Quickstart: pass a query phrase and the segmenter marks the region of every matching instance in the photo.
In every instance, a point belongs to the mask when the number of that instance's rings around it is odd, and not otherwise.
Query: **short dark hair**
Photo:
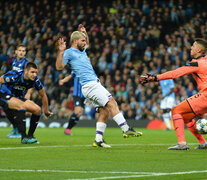
[[[207,41],[205,39],[201,38],[196,38],[195,41],[196,42],[203,47],[203,49],[206,53],[207,49]]]
[[[22,44],[20,44],[15,48],[18,49],[20,47],[24,47],[26,50],[26,45]]]
[[[31,68],[38,69],[37,65],[33,62],[28,62],[26,65],[25,69],[29,70]]]

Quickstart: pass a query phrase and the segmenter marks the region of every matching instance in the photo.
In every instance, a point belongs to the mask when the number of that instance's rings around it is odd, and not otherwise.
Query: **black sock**
[[[22,140],[25,136],[26,138],[26,125],[25,114],[25,110],[19,110],[18,112],[17,110],[16,117],[16,121],[15,119],[19,133],[21,133],[22,137]]]
[[[76,125],[79,120],[79,116],[78,118],[77,115],[74,113],[73,113],[69,120],[69,123],[67,129],[71,129]]]
[[[38,124],[39,118],[40,120],[40,115],[38,115],[32,114],[30,122],[30,127],[28,132],[28,136],[31,137],[33,137],[33,135],[35,131]]]
[[[13,128],[17,128],[16,119],[16,115],[17,111],[15,110],[7,109],[5,110],[6,116],[10,122],[13,126]]]

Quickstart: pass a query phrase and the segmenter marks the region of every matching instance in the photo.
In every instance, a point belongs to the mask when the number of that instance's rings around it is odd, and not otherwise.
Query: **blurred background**
[[[18,44],[25,44],[27,47],[27,58],[31,61],[37,63],[39,67],[39,77],[44,85],[49,99],[50,109],[54,114],[54,118],[61,119],[68,118],[72,113],[74,108],[72,95],[73,87],[73,80],[60,87],[57,82],[71,72],[69,70],[57,71],[55,65],[57,50],[57,38],[64,37],[67,43],[67,47],[70,47],[69,41],[70,35],[76,29],[80,23],[85,26],[89,36],[90,44],[90,48],[87,52],[95,71],[100,79],[102,84],[113,94],[118,104],[126,119],[132,119],[137,121],[158,119],[162,119],[162,114],[160,108],[160,102],[162,98],[161,90],[158,83],[150,83],[144,86],[139,83],[139,75],[146,73],[157,74],[163,70],[172,70],[184,65],[191,60],[190,55],[190,48],[195,38],[203,38],[207,39],[207,2],[200,0],[195,1],[187,0],[107,0],[100,1],[96,0],[81,1],[67,0],[32,0],[28,1],[20,0],[13,0],[7,1],[0,2],[0,74],[1,75],[10,70],[12,59],[15,55],[15,49]],[[175,86],[176,103],[180,102],[186,98],[198,92],[195,82],[191,76],[185,76],[174,80]],[[96,118],[96,113],[89,101],[85,107],[84,113],[81,118],[83,120],[91,120]],[[31,98],[37,103],[41,105],[41,101],[36,92],[33,92]],[[5,117],[4,111],[0,108],[0,116]]]

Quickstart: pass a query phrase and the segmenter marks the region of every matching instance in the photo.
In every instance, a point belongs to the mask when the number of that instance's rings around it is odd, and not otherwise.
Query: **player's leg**
[[[162,113],[162,117],[166,125],[168,130],[171,130],[172,128],[170,123],[171,117],[171,110],[175,105],[175,99],[167,96],[166,98],[165,96],[165,98],[161,100],[160,105],[160,110],[161,108],[163,112]]]
[[[138,132],[134,130],[135,129],[129,127],[127,122],[123,115],[119,110],[117,103],[114,99],[113,97],[110,97],[108,102],[106,106],[109,110],[113,119],[119,126],[122,130],[123,132],[123,137],[126,138],[130,136],[132,136],[137,137],[142,136],[142,132]]]
[[[69,120],[68,125],[69,126],[65,129],[64,133],[67,135],[71,135],[71,129],[78,123],[79,119],[83,112],[84,108],[84,98],[76,97],[72,98],[74,99],[74,104],[75,106],[74,111],[72,115]]]
[[[21,143],[25,137],[26,139],[26,128],[25,115],[25,111],[26,107],[24,102],[14,97],[13,97],[8,100],[8,106],[10,109],[14,109],[17,110],[15,114],[16,117],[16,121],[15,119],[18,129],[19,133],[20,133],[22,138],[21,139]]]
[[[41,107],[37,105],[37,104],[30,100],[26,100],[24,103],[24,104],[26,111],[31,112],[33,114],[37,115],[41,115]]]
[[[16,120],[16,110],[6,109],[4,110],[7,117],[11,124],[12,124],[13,128],[11,132],[7,135],[7,138],[21,138],[21,135],[18,131]]]
[[[2,93],[1,96],[0,103],[5,109],[9,108],[10,109],[17,110],[15,114],[16,116],[16,122],[18,129],[21,134],[22,138],[21,142],[24,144],[29,143],[35,143],[32,141],[28,140],[26,133],[26,128],[25,115],[25,111],[30,108],[28,108],[29,104],[21,100],[14,97],[9,96],[11,95],[5,95],[2,99]]]
[[[88,83],[88,84],[82,87],[82,92],[85,97],[88,98],[93,101],[94,104],[96,104],[100,107],[107,107],[113,119],[121,128],[123,132],[123,136],[125,137],[134,136],[141,136],[142,134],[141,132],[137,132],[130,128],[129,127],[126,121],[126,120],[122,114],[119,110],[118,106],[116,102],[112,97],[112,96],[100,83],[92,82],[93,83]]]
[[[41,115],[32,114],[30,122],[30,128],[29,126],[28,136],[29,138],[33,138],[34,137],[34,133],[36,129]]]
[[[185,122],[188,128],[198,140],[200,144],[205,143],[205,140],[202,135],[197,132],[195,128],[195,121],[192,119],[198,114],[202,114],[206,109],[206,99],[201,96],[193,95],[195,96],[193,96],[182,102],[174,108],[173,108],[172,112],[172,116],[175,129],[178,139],[178,144],[183,145],[187,144],[186,143],[184,132],[184,124]],[[204,103],[201,102],[205,101],[204,102]],[[198,107],[199,105],[199,109]]]
[[[27,111],[32,113],[31,119],[30,121],[30,125],[27,138],[26,143],[29,144],[35,143],[39,143],[35,137],[34,138],[34,133],[37,127],[39,119],[40,119],[41,113],[41,108],[36,104],[32,101],[30,100],[26,100],[25,103],[25,107]]]
[[[172,128],[170,123],[171,115],[171,109],[163,109],[163,113],[162,116],[164,121],[166,125],[168,130],[171,130]]]
[[[202,96],[198,97],[196,95],[196,98],[193,96],[189,98],[184,102],[185,107],[189,109],[181,110],[183,109],[177,109],[176,111],[182,115],[184,122],[193,135],[196,137],[200,144],[201,144],[205,143],[205,139],[204,139],[203,135],[199,134],[196,130],[195,125],[196,127],[196,121],[193,119],[198,115],[196,114],[200,114],[200,116],[203,112],[202,111],[202,107],[199,108],[201,109],[197,109],[193,108],[194,104],[197,104],[198,107],[198,103],[201,104],[202,104]],[[205,106],[204,107],[205,109]]]
[[[98,109],[99,117],[96,124],[96,133],[95,142],[93,144],[94,147],[99,147],[110,148],[111,146],[107,144],[106,143],[103,139],[103,136],[107,125],[106,124],[108,120],[109,116],[109,112],[107,108],[105,107],[99,107]]]
[[[197,139],[199,143],[198,147],[195,148],[198,149],[207,149],[207,145],[206,141],[203,136],[203,135],[198,133],[196,130],[196,122],[193,118],[197,115],[198,116],[200,116],[206,113],[207,111],[207,94],[203,93],[199,93],[187,99],[187,101],[193,112],[193,114],[183,114],[184,120],[188,128],[191,132]]]
[[[184,111],[190,113],[193,111],[189,109],[189,105],[187,103],[186,105],[186,100],[185,100],[172,109],[172,117],[175,130],[178,140],[178,144],[174,146],[168,148],[168,150],[188,150],[189,148],[186,143],[184,131],[184,120],[182,114]]]

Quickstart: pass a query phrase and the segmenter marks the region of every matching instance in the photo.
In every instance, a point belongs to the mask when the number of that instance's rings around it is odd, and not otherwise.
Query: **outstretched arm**
[[[190,74],[198,71],[199,69],[199,67],[193,66],[183,66],[179,68],[178,69],[166,72],[162,74],[157,75],[157,77],[159,81],[167,79],[174,79],[178,77]]]
[[[187,75],[192,73],[197,72],[199,71],[199,67],[194,65],[196,64],[194,63],[190,63],[185,66],[183,66],[175,70],[169,71],[162,74],[154,75],[147,73],[145,75],[141,75],[139,79],[142,84],[149,83],[147,82],[154,81],[159,81],[167,79],[174,79],[181,76]]]
[[[60,38],[58,41],[58,49],[59,49],[56,60],[56,69],[59,70],[63,70],[65,66],[63,63],[63,58],[64,52],[66,48],[66,43],[63,38]]]

